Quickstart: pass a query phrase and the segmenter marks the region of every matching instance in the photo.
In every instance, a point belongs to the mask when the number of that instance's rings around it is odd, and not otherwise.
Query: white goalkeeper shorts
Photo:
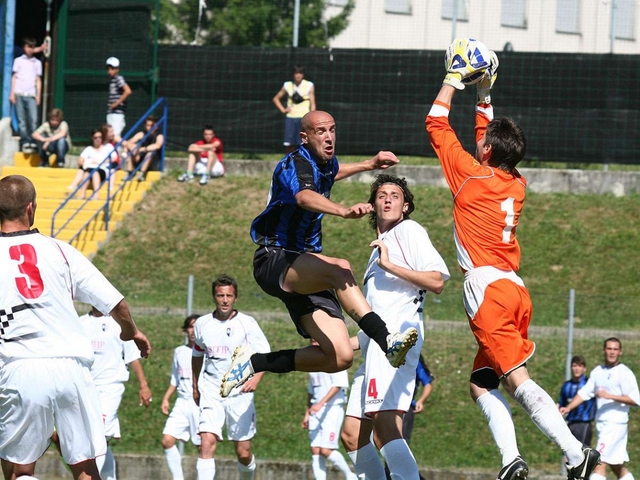
[[[234,441],[242,441],[249,440],[256,435],[256,412],[253,400],[254,393],[244,393],[233,395],[223,399],[219,395],[219,387],[212,387],[205,377],[200,382],[200,411],[198,429],[199,433],[207,432],[215,435],[219,441],[223,441],[222,430],[226,423],[227,439]]]
[[[178,397],[174,405],[166,422],[162,433],[173,437],[184,442],[191,440],[195,445],[201,445],[200,437],[198,434],[199,412],[199,408],[192,398],[188,398]]]
[[[100,385],[96,386],[100,400],[100,409],[104,425],[105,437],[109,440],[113,438],[117,439],[121,437],[120,426],[118,416],[118,410],[124,394],[124,384],[120,383],[112,383],[114,384]]]
[[[339,448],[339,443],[340,433],[345,414],[343,405],[333,405],[328,408],[324,407],[316,414],[309,416],[309,425],[308,425],[310,441],[310,446],[335,450]]]
[[[99,406],[99,399],[88,367],[73,358],[34,358],[9,361],[0,370],[0,457],[10,462],[21,464],[33,463],[41,457],[48,448],[54,427],[58,434],[63,458],[66,463],[72,465],[106,454],[106,444]]]
[[[218,160],[216,160],[209,174],[213,178],[222,177],[225,173],[224,164]],[[197,175],[201,175],[207,173],[207,162],[206,158],[201,160],[197,161],[194,167],[194,173]]]
[[[419,337],[417,343],[408,353],[406,357],[406,363],[398,368],[392,367],[381,348],[373,341],[368,338],[364,339],[359,335],[361,350],[364,358],[364,362],[355,374],[351,387],[347,409],[347,415],[357,418],[369,417],[375,412],[395,410],[405,412],[409,410],[413,396],[415,387],[416,370],[423,341],[422,329],[418,327]]]
[[[597,440],[597,449],[601,454],[601,462],[611,465],[621,465],[629,460],[627,449],[628,431],[628,424],[611,424],[596,422]]]

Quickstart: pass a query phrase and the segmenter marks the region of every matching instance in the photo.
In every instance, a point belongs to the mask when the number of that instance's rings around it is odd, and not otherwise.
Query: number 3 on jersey
[[[26,298],[31,299],[38,298],[43,292],[44,288],[40,272],[37,266],[37,257],[36,252],[32,245],[28,244],[22,244],[9,247],[9,252],[10,258],[18,263],[18,267],[20,271],[24,276],[19,276],[15,277],[15,283],[21,295]]]
[[[369,380],[367,390],[367,397],[374,398],[372,399],[377,399],[378,397],[378,392],[375,378],[373,378]]]

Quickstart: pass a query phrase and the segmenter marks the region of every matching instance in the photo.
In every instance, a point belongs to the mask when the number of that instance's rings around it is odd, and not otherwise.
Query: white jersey
[[[598,390],[603,389],[609,393],[617,396],[624,395],[628,396],[638,405],[640,405],[640,394],[636,378],[633,372],[625,365],[621,363],[609,369],[603,365],[596,366],[591,372],[588,381],[577,393],[585,401],[595,397]],[[628,423],[628,417],[630,406],[613,400],[597,397],[596,400],[596,422],[600,422],[614,424],[624,424]]]
[[[170,380],[170,384],[175,387],[176,387],[179,398],[191,399],[193,397],[192,374],[192,348],[185,345],[177,347],[174,351],[172,366],[172,371]]]
[[[415,285],[385,271],[378,265],[379,253],[377,247],[372,253],[365,271],[364,281],[365,295],[371,309],[387,322],[399,319],[416,323],[420,321],[426,290],[422,290]],[[425,229],[419,224],[412,220],[404,220],[378,237],[387,246],[390,261],[396,265],[412,270],[421,271],[439,271],[445,281],[449,278],[449,271],[444,261],[438,252],[433,246]]]
[[[192,355],[198,357],[205,356],[203,379],[214,384],[209,387],[213,388],[218,396],[222,378],[231,366],[231,358],[236,347],[243,345],[248,346],[258,353],[266,353],[270,351],[270,346],[264,334],[254,318],[237,311],[230,319],[222,321],[215,318],[212,313],[199,317],[194,326],[194,334],[195,338]],[[240,394],[240,389],[235,389],[231,395]]]
[[[115,150],[113,145],[109,144],[105,144],[96,149],[91,146],[86,147],[80,155],[84,162],[82,166],[85,169],[93,169],[99,166],[106,171],[109,166],[109,162],[101,163],[108,157],[110,157],[110,161],[115,161],[117,158],[117,153]]]
[[[120,339],[121,327],[111,316],[96,317],[89,313],[80,317],[83,332],[91,341],[95,358],[90,370],[95,384],[99,386],[126,382],[129,378],[129,372],[127,365],[133,361],[141,358],[139,350],[134,341],[124,341]]]
[[[91,345],[87,337],[82,334],[73,301],[78,300],[92,305],[102,312],[108,313],[124,298],[85,256],[69,244],[45,236],[34,230],[9,234],[0,234],[0,316],[0,363],[17,358],[73,357],[89,362],[94,358]]]
[[[334,373],[314,372],[309,374],[309,380],[308,391],[311,397],[311,404],[315,404],[325,397],[329,390],[333,387],[338,387],[340,390],[323,406],[329,408],[335,405],[344,405],[346,398],[346,391],[349,384],[349,380],[347,370]]]

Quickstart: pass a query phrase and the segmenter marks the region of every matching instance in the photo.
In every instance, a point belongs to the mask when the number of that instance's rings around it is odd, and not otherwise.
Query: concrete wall
[[[162,480],[168,480],[172,479],[163,455],[116,455],[117,469],[117,479],[122,480],[143,480],[147,479]],[[269,461],[257,459],[257,468],[255,480],[310,480],[314,478],[311,468],[311,461],[306,462]],[[478,470],[420,468],[421,474],[427,480],[491,480],[495,478],[495,471]],[[41,480],[64,480],[72,478],[71,474],[66,470],[57,454],[47,453],[38,462],[36,466],[36,476]],[[233,480],[239,480],[236,459],[216,459],[216,479]],[[195,480],[196,476],[195,466],[196,458],[186,456],[183,460],[183,472],[186,480]],[[528,477],[533,480],[560,480],[564,478],[559,475],[537,472]],[[330,466],[327,470],[327,480],[343,480],[343,475],[335,468]]]

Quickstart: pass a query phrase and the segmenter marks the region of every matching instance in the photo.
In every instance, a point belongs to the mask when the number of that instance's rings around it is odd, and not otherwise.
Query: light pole
[[[294,7],[293,30],[293,34],[292,47],[297,49],[298,45],[299,21],[300,11],[300,0],[294,0]]]

